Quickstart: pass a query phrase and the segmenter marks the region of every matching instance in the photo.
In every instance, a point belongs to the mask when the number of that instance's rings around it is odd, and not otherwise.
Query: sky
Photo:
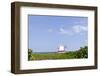
[[[54,16],[38,15],[29,15],[28,18],[28,35],[29,33],[28,41],[29,45],[28,43],[28,48],[33,50],[33,52],[56,52],[58,47],[61,45],[67,46],[66,47],[66,51],[74,51],[79,49],[79,48],[84,46],[88,44],[87,42],[88,40],[88,17],[71,16]]]

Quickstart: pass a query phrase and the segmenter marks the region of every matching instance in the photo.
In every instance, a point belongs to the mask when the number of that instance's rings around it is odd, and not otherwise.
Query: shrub
[[[88,58],[88,47],[86,45],[85,47],[81,47],[78,51],[77,54],[77,58]]]
[[[31,60],[32,56],[32,50],[30,49],[28,49],[28,60]]]

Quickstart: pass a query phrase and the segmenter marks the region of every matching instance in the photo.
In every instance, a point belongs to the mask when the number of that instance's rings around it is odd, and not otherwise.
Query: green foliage
[[[36,53],[32,53],[32,51],[30,48],[28,51],[28,60],[43,60],[56,59],[75,59],[84,58],[88,58],[88,47],[86,46],[84,47],[80,47],[80,49],[76,51],[71,51],[63,53],[46,53],[42,54]]]
[[[86,45],[85,47],[81,47],[79,51],[78,49],[77,55],[77,58],[88,58],[88,47]]]
[[[32,56],[32,50],[30,49],[28,49],[28,60],[31,60]]]

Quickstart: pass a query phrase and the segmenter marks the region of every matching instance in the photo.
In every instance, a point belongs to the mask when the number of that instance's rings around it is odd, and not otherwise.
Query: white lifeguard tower
[[[65,53],[65,46],[61,45],[58,47],[58,53]]]

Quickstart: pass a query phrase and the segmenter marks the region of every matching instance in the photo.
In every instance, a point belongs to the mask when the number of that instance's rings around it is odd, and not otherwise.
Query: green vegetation
[[[76,57],[79,58],[88,58],[88,47],[86,45],[85,47],[81,47],[78,51]]]
[[[28,50],[28,60],[47,60],[51,59],[49,60],[54,59],[75,59],[84,58],[88,58],[88,48],[86,45],[85,47],[81,47],[79,50],[66,52],[64,53],[47,53],[41,54],[37,53],[39,54],[35,53],[34,52],[33,54],[31,49]]]
[[[28,60],[32,60],[32,50],[30,49],[28,49]]]

